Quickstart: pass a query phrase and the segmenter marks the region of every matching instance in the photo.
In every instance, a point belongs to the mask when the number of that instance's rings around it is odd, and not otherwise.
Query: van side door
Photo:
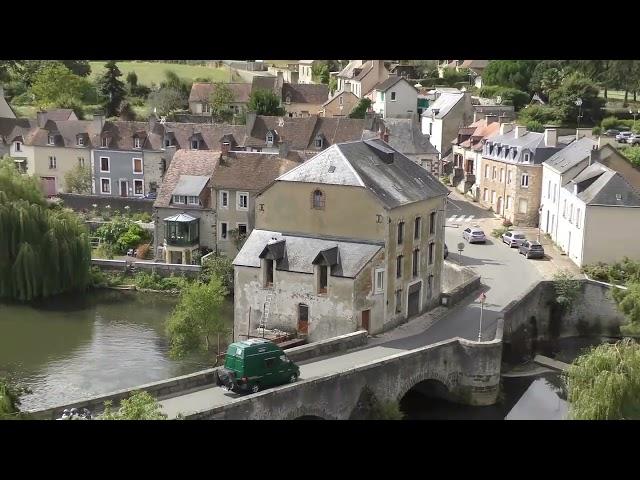
[[[278,381],[278,377],[277,373],[279,365],[279,360],[276,355],[271,352],[264,357],[264,376],[262,382],[265,385],[275,385]]]

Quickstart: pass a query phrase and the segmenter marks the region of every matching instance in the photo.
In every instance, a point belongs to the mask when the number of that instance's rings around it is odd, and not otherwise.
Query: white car
[[[506,231],[502,236],[502,241],[511,247],[519,247],[526,239],[525,235],[521,232],[515,231]]]
[[[484,232],[479,228],[474,227],[470,227],[465,229],[462,234],[463,238],[467,240],[470,243],[486,243],[486,238]]]
[[[640,144],[640,134],[634,134],[627,138],[626,141],[627,143],[633,145]]]
[[[615,137],[618,142],[622,143],[626,143],[633,134],[629,131],[623,131],[625,132],[621,132]]]

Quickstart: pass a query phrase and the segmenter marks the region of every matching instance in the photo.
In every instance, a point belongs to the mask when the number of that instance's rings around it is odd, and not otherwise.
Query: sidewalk
[[[560,250],[554,243],[541,232],[539,241],[543,246],[545,253],[545,258],[540,260],[531,260],[545,279],[549,280],[553,279],[554,274],[563,270],[567,270],[576,276],[582,278],[582,274],[579,267],[564,254]],[[512,227],[523,232],[528,239],[537,240],[538,234],[538,228],[534,227]]]

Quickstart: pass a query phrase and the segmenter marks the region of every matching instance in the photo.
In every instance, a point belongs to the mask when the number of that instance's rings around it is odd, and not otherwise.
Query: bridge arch
[[[417,389],[421,391],[421,393],[438,398],[448,399],[451,394],[451,387],[447,379],[443,378],[436,378],[432,375],[425,375],[410,379],[402,385],[396,397],[397,401],[401,402],[404,397],[412,390]]]
[[[300,408],[290,412],[285,419],[288,420],[336,420],[338,419],[323,410],[318,408],[309,407],[307,408]]]

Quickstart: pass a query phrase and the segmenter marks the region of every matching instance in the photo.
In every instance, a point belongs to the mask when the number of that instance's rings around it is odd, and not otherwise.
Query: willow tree
[[[631,339],[625,339],[615,344],[604,344],[592,349],[587,353],[577,358],[567,371],[567,381],[570,418],[580,420],[607,420],[640,419],[640,346]]]
[[[71,211],[47,207],[42,197],[35,197],[29,178],[21,176],[14,167],[8,167],[5,161],[0,166],[0,298],[28,301],[33,299],[47,297],[64,292],[82,290],[88,285],[91,253],[87,229]]]

